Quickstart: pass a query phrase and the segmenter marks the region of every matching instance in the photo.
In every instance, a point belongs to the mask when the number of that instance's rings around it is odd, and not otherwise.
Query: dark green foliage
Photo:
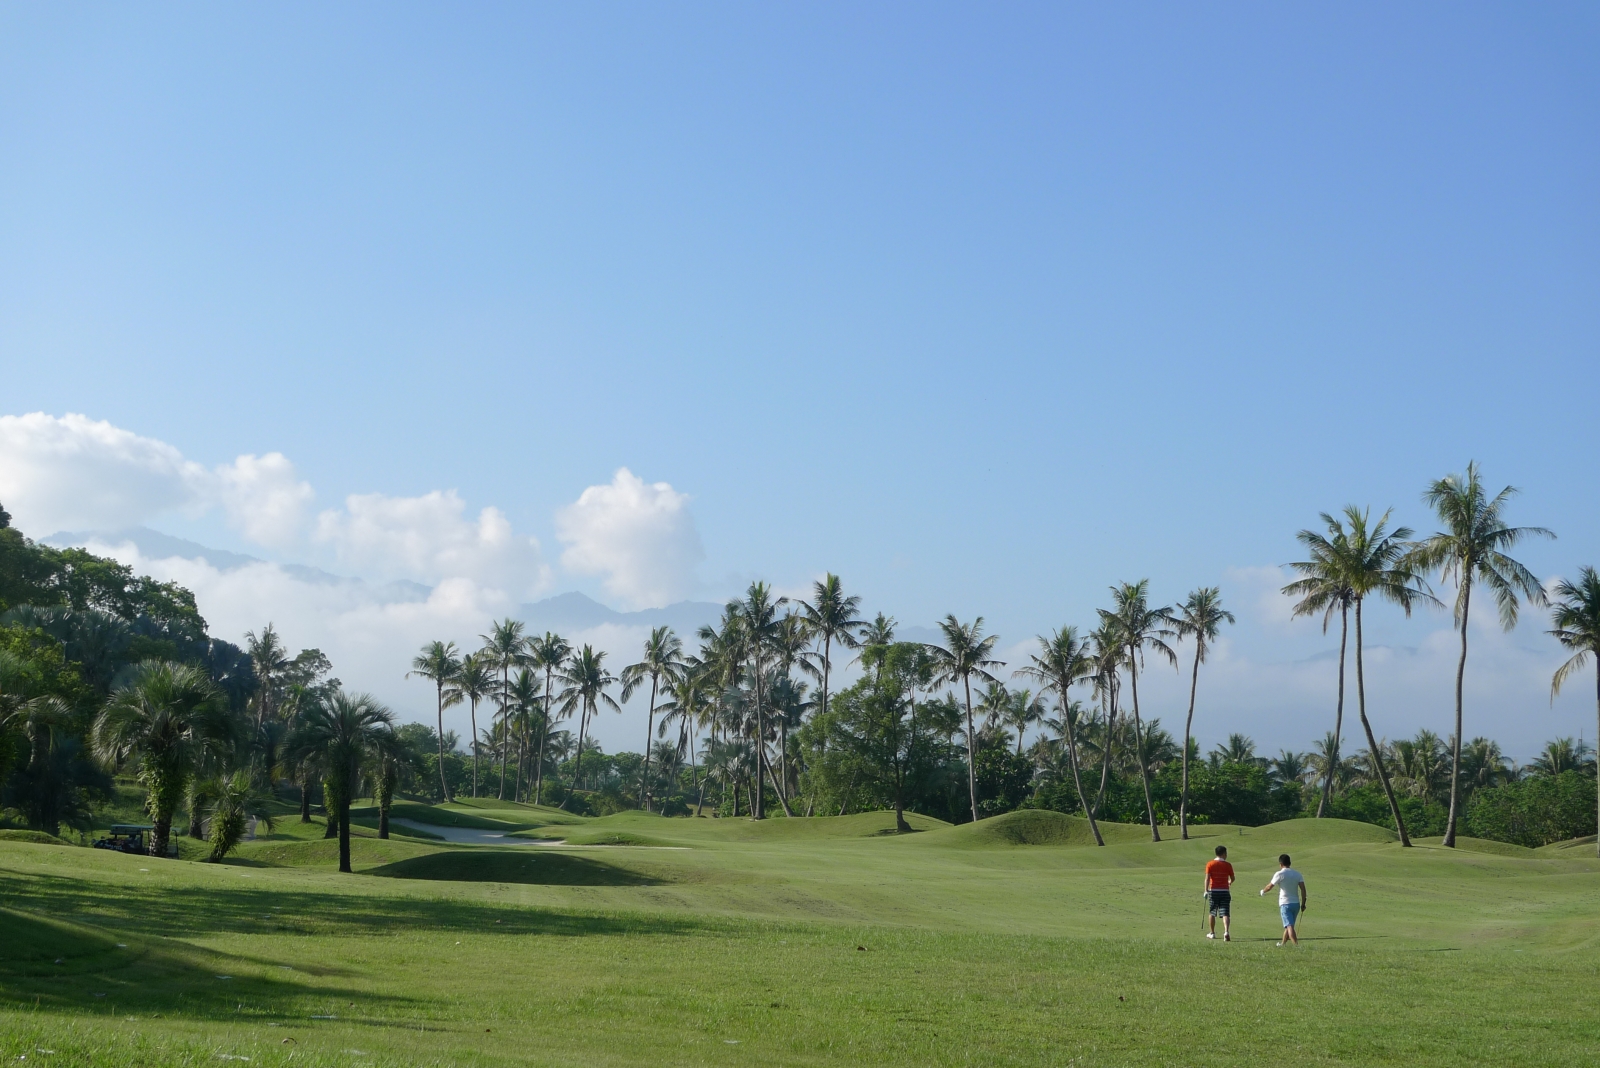
[[[1335,795],[1330,801],[1327,816],[1369,823],[1395,830],[1395,823],[1388,803],[1379,784],[1371,783]],[[1424,837],[1442,834],[1448,818],[1448,810],[1436,800],[1400,795],[1397,800],[1408,830],[1415,835]]]
[[[1596,834],[1597,812],[1596,779],[1577,771],[1566,771],[1556,775],[1539,775],[1475,793],[1467,808],[1466,829],[1470,836],[1534,847]]]
[[[994,815],[1020,808],[1026,799],[1033,770],[1032,762],[1025,756],[1017,754],[1003,744],[992,743],[979,748],[976,765],[976,782],[980,815],[986,816]]]

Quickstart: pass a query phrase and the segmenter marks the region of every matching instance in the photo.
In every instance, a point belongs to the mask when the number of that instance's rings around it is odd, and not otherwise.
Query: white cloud
[[[325,510],[318,518],[315,539],[331,546],[341,564],[364,574],[434,583],[455,577],[507,588],[518,596],[534,596],[548,585],[549,573],[536,538],[515,535],[507,518],[497,508],[485,507],[474,521],[466,518],[465,504],[454,490],[436,491],[417,497],[391,497],[379,494],[350,495],[343,511]]]
[[[687,596],[695,587],[694,571],[705,555],[688,503],[689,497],[664,482],[646,484],[626,468],[619,468],[610,484],[587,487],[575,502],[557,512],[557,534],[567,547],[560,560],[565,568],[579,575],[603,575],[605,591],[632,609],[662,606]]]
[[[221,465],[216,470],[218,494],[230,525],[256,543],[276,548],[288,547],[299,540],[306,512],[315,496],[310,484],[297,479],[293,464],[282,453],[272,452],[264,456],[240,455],[232,465]]]
[[[39,534],[84,527],[119,527],[138,523],[163,512],[203,509],[211,476],[201,465],[187,460],[172,446],[75,413],[57,418],[40,412],[20,416],[0,416],[0,495],[18,527]]]

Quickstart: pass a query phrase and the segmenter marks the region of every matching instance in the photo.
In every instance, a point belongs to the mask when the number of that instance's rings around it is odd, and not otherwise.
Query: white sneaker
[[[1284,944],[1284,942],[1280,941],[1276,943],[1277,948],[1278,947],[1282,947]]]
[[[1215,939],[1215,932],[1209,932],[1205,936],[1208,940]]]

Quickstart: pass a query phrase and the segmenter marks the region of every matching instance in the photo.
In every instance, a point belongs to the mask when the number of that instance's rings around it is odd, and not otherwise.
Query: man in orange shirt
[[[1205,869],[1204,891],[1208,902],[1210,921],[1210,929],[1205,937],[1215,939],[1216,920],[1220,914],[1223,920],[1223,941],[1230,941],[1231,886],[1235,878],[1234,868],[1227,860],[1227,847],[1217,846],[1215,852],[1215,858],[1207,863]]]

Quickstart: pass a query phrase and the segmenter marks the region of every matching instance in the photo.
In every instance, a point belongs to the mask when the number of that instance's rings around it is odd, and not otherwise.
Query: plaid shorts
[[[1209,913],[1214,916],[1230,917],[1231,895],[1230,890],[1209,890],[1207,894],[1209,902]]]

